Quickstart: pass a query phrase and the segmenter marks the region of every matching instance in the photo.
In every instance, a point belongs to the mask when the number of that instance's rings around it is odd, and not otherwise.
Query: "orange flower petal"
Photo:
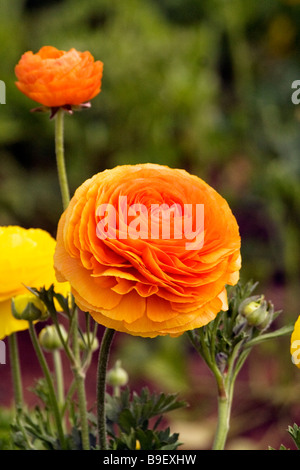
[[[15,69],[15,73],[18,80],[16,85],[20,91],[33,100],[45,106],[52,107],[58,107],[68,105],[79,105],[92,99],[101,91],[101,84],[103,69],[103,63],[100,61],[95,61],[92,55],[88,51],[82,52],[72,49],[68,51],[62,51],[50,46],[44,46],[35,54],[31,51],[26,52],[21,58]]]
[[[59,222],[55,258],[55,265],[59,278],[70,282],[78,305],[85,311],[89,311],[96,321],[108,327],[131,334],[146,337],[169,334],[175,337],[187,330],[207,324],[221,311],[228,308],[226,285],[237,283],[241,265],[239,232],[237,223],[226,201],[212,188],[202,180],[183,171],[153,164],[125,165],[96,174],[79,187]],[[112,209],[99,233],[98,226],[101,217],[98,211],[102,204]],[[188,206],[186,215],[193,222],[189,227],[189,231],[180,233],[178,226],[185,223],[180,210]],[[190,250],[189,246],[194,225],[198,227],[201,241]],[[162,235],[162,231],[172,219],[177,231],[168,237]],[[193,208],[197,204],[203,204],[204,210],[201,225]],[[153,207],[155,203],[154,226],[147,227],[149,214]],[[137,221],[132,215],[137,215],[131,207],[141,207],[142,203],[143,208]],[[152,228],[161,230],[158,236],[153,237]]]

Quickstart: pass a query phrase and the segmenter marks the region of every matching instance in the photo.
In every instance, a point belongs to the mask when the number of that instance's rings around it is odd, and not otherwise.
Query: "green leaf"
[[[136,443],[139,442],[143,450],[156,449],[174,449],[178,447],[179,443],[177,434],[171,436],[169,430],[158,430],[157,428],[164,414],[181,407],[186,406],[186,403],[177,399],[177,394],[151,393],[148,388],[143,388],[140,393],[133,392],[131,397],[128,387],[122,391],[119,397],[111,396],[107,395],[106,400],[107,426],[108,432],[111,437],[110,447],[113,449],[136,449]],[[150,430],[150,419],[155,417],[158,417],[153,424]]]
[[[137,425],[137,419],[135,415],[134,417],[129,409],[125,409],[120,412],[118,423],[122,431],[129,433],[131,429],[131,428],[135,428]]]
[[[273,332],[268,333],[258,336],[257,337],[250,340],[246,343],[245,344],[244,349],[250,348],[265,341],[279,337],[287,335],[290,335],[293,331],[294,327],[294,323],[289,325],[283,326],[283,327]]]
[[[288,432],[292,438],[296,445],[299,451],[300,449],[300,429],[299,427],[295,422],[294,425],[288,427]]]

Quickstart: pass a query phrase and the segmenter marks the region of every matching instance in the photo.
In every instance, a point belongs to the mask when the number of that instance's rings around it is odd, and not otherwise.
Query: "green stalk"
[[[106,327],[102,340],[100,348],[98,363],[97,380],[97,410],[98,428],[98,432],[99,446],[100,450],[107,450],[106,416],[105,404],[106,382],[106,376],[109,353],[111,345],[115,332],[115,331]]]
[[[76,385],[78,400],[81,423],[82,443],[83,449],[87,450],[90,448],[89,443],[89,435],[87,415],[87,410],[85,388],[85,375],[81,367],[80,361],[78,337],[78,319],[77,310],[74,308],[73,323],[72,327],[73,335],[73,350],[75,358],[73,362],[73,369]],[[67,207],[70,200],[70,195],[66,170],[64,151],[64,110],[60,108],[56,113],[55,118],[55,147],[57,167],[59,181],[63,205],[64,211]]]
[[[219,395],[218,398],[218,423],[214,441],[212,449],[215,450],[224,450],[225,445],[229,429],[230,424],[231,402],[227,394],[225,396]]]
[[[57,393],[58,401],[60,409],[62,409],[64,402],[64,386],[63,373],[61,357],[60,352],[57,348],[53,352],[53,360],[56,379],[57,389]]]
[[[12,375],[13,386],[14,392],[15,405],[17,412],[22,410],[23,406],[23,391],[21,373],[19,357],[18,345],[17,340],[17,333],[12,333],[8,338],[10,356],[10,360]]]
[[[224,450],[230,426],[231,410],[234,391],[234,387],[237,376],[241,368],[249,354],[250,350],[245,352],[245,351],[241,353],[241,345],[237,344],[234,349],[231,356],[228,361],[228,368],[225,374],[217,374],[216,379],[218,386],[218,423],[212,450]]]
[[[75,359],[75,363],[73,367],[74,374],[76,385],[78,400],[79,409],[81,424],[81,430],[82,446],[84,450],[90,450],[89,433],[88,424],[87,409],[87,405],[85,387],[85,374],[81,367],[80,358],[80,354],[78,332],[77,323],[78,325],[78,312],[76,308],[74,310],[74,322],[72,332],[73,332],[72,339],[73,351]]]
[[[60,187],[63,205],[63,208],[66,209],[68,205],[70,200],[70,196],[67,176],[65,163],[64,152],[64,111],[60,108],[57,112],[55,116],[55,147],[57,168]]]
[[[73,332],[72,339],[74,357],[73,364],[73,369],[77,392],[81,423],[82,443],[83,449],[87,450],[90,448],[89,441],[89,435],[87,413],[87,408],[85,388],[85,375],[80,362],[80,358],[78,338],[78,319],[77,308],[74,309],[72,331]],[[64,111],[61,107],[56,113],[55,118],[55,145],[57,168],[60,187],[64,211],[67,207],[70,200],[70,195],[66,170],[64,151]]]
[[[209,347],[207,341],[204,328],[199,328],[199,334],[198,343],[193,339],[193,335],[188,331],[188,335],[191,340],[193,345],[204,360],[215,377],[218,393],[218,421],[212,449],[215,450],[223,450],[225,446],[229,430],[230,425],[231,407],[234,387],[234,383],[236,376],[234,366],[239,350],[239,345],[238,345],[228,363],[228,369],[226,373],[222,373],[216,364],[215,355],[215,343],[217,328],[220,320],[215,320],[212,332],[210,339],[211,343]]]
[[[66,449],[65,437],[63,430],[61,416],[57,400],[53,383],[50,371],[46,360],[39,343],[33,323],[29,320],[29,329],[31,340],[41,367],[45,377],[48,387],[49,392],[49,396],[56,425],[58,435],[61,445],[62,449]]]
[[[230,426],[231,407],[232,399],[233,387],[231,387],[223,377],[222,385],[220,388],[220,382],[218,385],[218,416],[217,427],[212,448],[212,450],[224,450]]]

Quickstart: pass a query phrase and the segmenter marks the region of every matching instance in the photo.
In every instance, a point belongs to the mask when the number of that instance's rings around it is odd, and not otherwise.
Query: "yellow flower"
[[[300,367],[300,316],[299,316],[294,326],[294,328],[293,332],[291,336],[290,353],[291,353],[292,361],[299,369]]]
[[[12,298],[12,302],[11,307],[13,316],[18,319],[21,319],[29,321],[33,321],[38,319],[45,320],[48,318],[48,311],[46,306],[41,299],[34,294],[30,292],[18,295]]]
[[[48,288],[54,283],[57,292],[67,296],[69,289],[68,283],[57,283],[53,265],[53,259],[56,243],[49,233],[40,229],[27,229],[17,226],[0,227],[0,340],[14,332],[25,330],[28,328],[28,322],[24,320],[18,320],[13,317],[11,309],[11,299],[19,295],[28,293],[27,287],[39,288],[43,287]]]
[[[134,450],[141,450],[141,445],[139,440],[136,440],[136,449]]]

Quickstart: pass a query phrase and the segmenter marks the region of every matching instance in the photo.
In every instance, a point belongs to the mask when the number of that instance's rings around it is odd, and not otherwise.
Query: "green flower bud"
[[[43,328],[39,334],[39,341],[42,347],[47,351],[52,351],[58,349],[62,349],[63,345],[58,332],[55,326],[56,325],[48,325],[44,328]],[[60,329],[62,336],[65,341],[67,340],[67,333],[63,325],[60,325]]]
[[[86,350],[88,347],[88,335],[87,333],[83,333],[83,338],[81,337],[79,337],[79,346],[81,349],[82,350]],[[98,349],[99,345],[99,341],[98,340],[95,336],[91,345],[91,349],[93,352]]]
[[[107,376],[107,383],[112,386],[114,387],[118,387],[126,385],[128,381],[128,375],[126,371],[121,367],[121,361],[116,361],[115,365],[112,369],[108,371]]]
[[[267,328],[273,320],[274,308],[272,303],[266,301],[263,295],[259,296],[254,296],[250,297],[241,303],[239,308],[239,312],[247,321],[248,325],[255,327],[260,330],[263,330]]]
[[[43,302],[35,295],[31,293],[27,293],[16,296],[12,300],[12,312],[13,316],[17,319],[29,321],[44,320],[48,319],[48,313],[47,308]]]

